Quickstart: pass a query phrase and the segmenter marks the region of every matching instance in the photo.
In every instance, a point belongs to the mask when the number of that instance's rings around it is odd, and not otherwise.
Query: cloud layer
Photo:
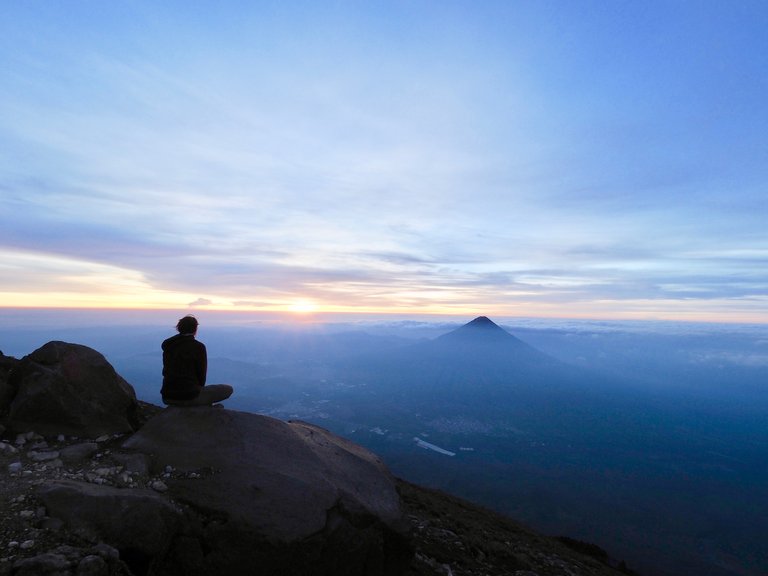
[[[0,25],[0,262],[0,290],[7,305],[216,306],[226,308],[288,308],[300,299],[328,309],[455,312],[496,311],[503,314],[702,318],[768,321],[768,239],[765,228],[768,145],[766,6],[755,4],[686,6],[663,2],[581,8],[568,3],[394,4],[385,6],[226,3],[217,9],[137,2],[102,7],[13,4]]]

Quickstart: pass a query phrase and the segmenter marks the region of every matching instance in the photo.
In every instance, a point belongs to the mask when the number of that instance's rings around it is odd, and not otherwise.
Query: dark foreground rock
[[[401,574],[409,559],[407,534],[394,481],[380,460],[368,451],[315,426],[299,422],[288,423],[268,417],[216,408],[169,408],[148,422],[122,446],[151,456],[153,473],[169,468],[177,473],[165,482],[167,496],[187,507],[187,514],[195,519],[184,526],[183,537],[170,543],[169,562],[160,562],[158,568],[160,574],[209,574],[215,571],[242,575],[258,569],[265,573],[306,574]]]
[[[15,433],[33,431],[45,435],[67,434],[94,438],[106,434],[131,432],[137,427],[136,414],[138,406],[134,390],[114,369],[100,353],[85,346],[54,341],[48,343],[22,359],[11,370],[0,397],[5,402],[0,411],[7,411],[6,426]]]

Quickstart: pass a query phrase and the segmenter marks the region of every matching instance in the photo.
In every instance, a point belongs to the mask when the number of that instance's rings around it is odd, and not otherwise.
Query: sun
[[[317,305],[313,302],[309,300],[305,299],[301,299],[295,301],[289,305],[288,309],[292,312],[300,314],[306,314],[314,312],[317,310]]]

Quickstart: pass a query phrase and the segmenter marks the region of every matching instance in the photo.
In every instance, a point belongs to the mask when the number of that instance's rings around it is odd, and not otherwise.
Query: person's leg
[[[196,405],[208,405],[225,400],[231,396],[233,392],[233,387],[226,384],[205,385],[198,396],[194,401]]]

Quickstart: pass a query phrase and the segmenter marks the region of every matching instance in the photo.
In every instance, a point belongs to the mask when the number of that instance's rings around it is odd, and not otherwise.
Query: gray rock
[[[177,474],[165,480],[170,490],[166,494],[198,511],[204,527],[199,533],[186,529],[185,537],[177,539],[164,566],[162,574],[254,573],[315,574],[400,574],[410,556],[399,498],[389,472],[375,455],[318,427],[299,422],[287,423],[265,416],[208,407],[191,408],[170,408],[155,417],[123,444],[124,448],[154,455],[154,474],[171,466]],[[203,471],[200,478],[186,477],[192,471]],[[206,550],[205,555],[193,551]]]
[[[55,460],[59,457],[60,453],[57,451],[49,451],[41,452],[30,450],[27,454],[28,458],[36,462],[41,462]]]
[[[168,500],[150,490],[142,489],[126,490],[69,480],[60,480],[43,484],[38,491],[38,496],[46,507],[50,517],[61,519],[66,529],[91,542],[106,542],[119,550],[129,549],[147,557],[162,557],[179,528],[181,520],[181,511]]]
[[[13,566],[13,574],[16,576],[40,576],[46,574],[61,573],[67,570],[71,565],[70,561],[63,555],[54,553],[45,553],[36,556],[16,561]]]
[[[7,426],[17,432],[35,431],[46,436],[55,436],[62,434],[92,438],[105,434],[123,433],[132,431],[136,427],[138,406],[134,390],[114,369],[100,353],[85,346],[56,341],[50,342],[19,361],[9,375],[9,383],[16,392],[10,405]]]
[[[60,451],[60,457],[62,461],[68,464],[75,464],[83,461],[89,458],[98,451],[98,445],[94,442],[85,442],[64,447]]]
[[[149,459],[146,455],[138,453],[114,453],[112,456],[114,460],[124,466],[124,467],[127,472],[139,474],[145,476],[149,474]]]
[[[109,572],[109,568],[107,563],[104,559],[97,555],[88,555],[79,562],[76,573],[77,576],[107,576]]]

